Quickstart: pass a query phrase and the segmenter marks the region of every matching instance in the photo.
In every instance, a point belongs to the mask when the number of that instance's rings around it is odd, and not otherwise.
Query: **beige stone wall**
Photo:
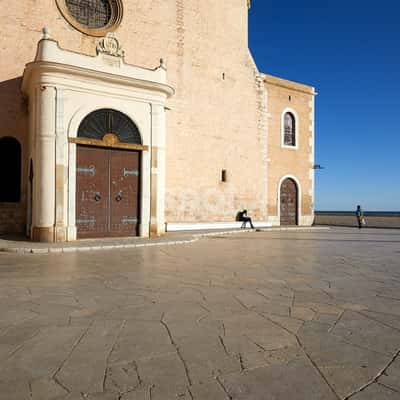
[[[167,145],[166,218],[167,222],[233,220],[237,210],[245,206],[258,220],[266,217],[266,200],[262,172],[262,133],[257,124],[257,110],[259,98],[255,76],[255,67],[247,48],[247,3],[239,0],[225,2],[206,1],[198,2],[177,2],[183,9],[177,7],[177,52],[168,57],[168,75],[177,91],[170,103],[171,110],[168,114]],[[227,183],[220,182],[221,169],[227,169]]]
[[[268,134],[268,212],[270,220],[275,224],[279,224],[279,212],[278,195],[282,178],[286,176],[294,176],[298,181],[301,188],[301,212],[299,220],[300,225],[307,225],[312,223],[312,219],[314,207],[313,201],[314,195],[314,172],[312,168],[314,164],[314,152],[313,148],[314,140],[314,88],[268,75],[264,75],[264,80],[268,95],[268,109],[269,115]],[[282,114],[285,109],[292,109],[297,115],[298,143],[297,149],[282,147]]]
[[[246,207],[256,219],[266,219],[267,187],[265,108],[263,97],[262,82],[257,82],[257,71],[248,50],[247,35],[247,0],[227,0],[221,3],[210,0],[124,0],[124,16],[116,32],[126,52],[126,62],[151,68],[156,67],[161,56],[166,59],[168,70],[168,83],[176,89],[176,96],[168,103],[167,129],[166,222],[232,220],[239,208]],[[54,0],[10,2],[0,10],[2,24],[0,68],[0,136],[15,136],[21,141],[23,152],[23,200],[17,208],[25,211],[28,162],[27,108],[19,89],[25,64],[33,60],[42,27],[47,26],[63,48],[94,55],[96,39],[78,32],[68,24],[60,13]],[[227,169],[227,183],[220,182],[221,169]],[[23,225],[25,212],[19,212],[19,226]]]

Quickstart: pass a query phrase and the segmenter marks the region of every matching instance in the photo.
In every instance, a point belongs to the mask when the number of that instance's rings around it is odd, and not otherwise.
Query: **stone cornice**
[[[126,88],[129,87],[144,89],[166,95],[168,97],[172,96],[175,92],[171,86],[158,82],[144,80],[101,71],[53,62],[41,61],[36,61],[26,65],[22,85],[22,92],[27,95],[29,91],[29,86],[32,78],[37,84],[41,83],[40,75],[47,73],[59,74],[67,77],[80,77],[92,82],[97,81],[102,84],[107,83],[116,84]]]
[[[263,80],[266,84],[270,84],[279,87],[294,91],[295,91],[310,95],[315,96],[319,93],[316,92],[314,87],[303,84],[297,82],[291,81],[267,74],[261,73],[260,75]]]
[[[90,56],[61,48],[56,40],[52,39],[49,29],[44,28],[42,38],[38,43],[35,60],[25,66],[22,89],[25,94],[29,91],[29,87],[35,81],[41,81],[40,75],[47,74],[56,74],[60,77],[54,77],[55,80],[69,80],[70,86],[77,86],[82,83],[82,79],[88,82],[97,84],[100,86],[109,83],[118,85],[122,88],[138,88],[169,97],[174,94],[174,89],[167,84],[167,73],[164,60],[160,59],[160,63],[154,70],[125,63],[124,54],[120,43],[113,33],[109,33],[105,38],[98,40],[96,56]],[[50,85],[55,84],[47,79],[46,84]],[[80,82],[74,82],[74,78],[80,78]]]

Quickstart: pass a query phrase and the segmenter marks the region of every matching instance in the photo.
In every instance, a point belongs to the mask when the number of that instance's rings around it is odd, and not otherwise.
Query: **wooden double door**
[[[298,191],[297,186],[294,180],[288,178],[282,183],[280,191],[280,225],[298,225]]]
[[[140,172],[140,152],[92,147],[77,145],[76,181],[76,222],[78,238],[114,237],[119,236],[137,236],[138,232],[139,214]]]

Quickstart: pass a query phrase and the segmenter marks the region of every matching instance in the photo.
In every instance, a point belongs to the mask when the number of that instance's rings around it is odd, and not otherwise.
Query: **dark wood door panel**
[[[108,167],[108,150],[91,147],[77,146],[76,191],[76,222],[78,238],[107,236],[108,227],[108,211],[109,206],[108,191],[108,178],[109,174]]]
[[[139,220],[140,161],[140,153],[138,152],[99,148],[93,147],[77,146],[76,196],[76,221],[78,238],[90,238],[110,236],[136,236]]]
[[[297,186],[295,182],[291,179],[287,179],[281,184],[280,199],[280,213],[281,225],[297,225],[298,221],[298,199]]]
[[[136,236],[139,216],[139,194],[140,162],[139,152],[116,150],[112,150],[110,158],[110,236]]]

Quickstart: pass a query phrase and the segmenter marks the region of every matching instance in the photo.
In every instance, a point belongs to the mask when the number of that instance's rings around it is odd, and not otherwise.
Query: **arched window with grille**
[[[294,115],[290,112],[286,112],[284,115],[284,145],[287,146],[296,146],[296,120]]]
[[[134,122],[126,115],[118,111],[111,109],[100,109],[91,113],[84,118],[79,127],[78,133],[78,137],[89,138],[91,139],[102,140],[105,134],[112,134],[116,135],[121,143],[136,144],[142,144],[141,136],[138,128]]]
[[[0,139],[0,202],[19,202],[21,197],[21,147],[19,142],[15,138],[5,137]]]

